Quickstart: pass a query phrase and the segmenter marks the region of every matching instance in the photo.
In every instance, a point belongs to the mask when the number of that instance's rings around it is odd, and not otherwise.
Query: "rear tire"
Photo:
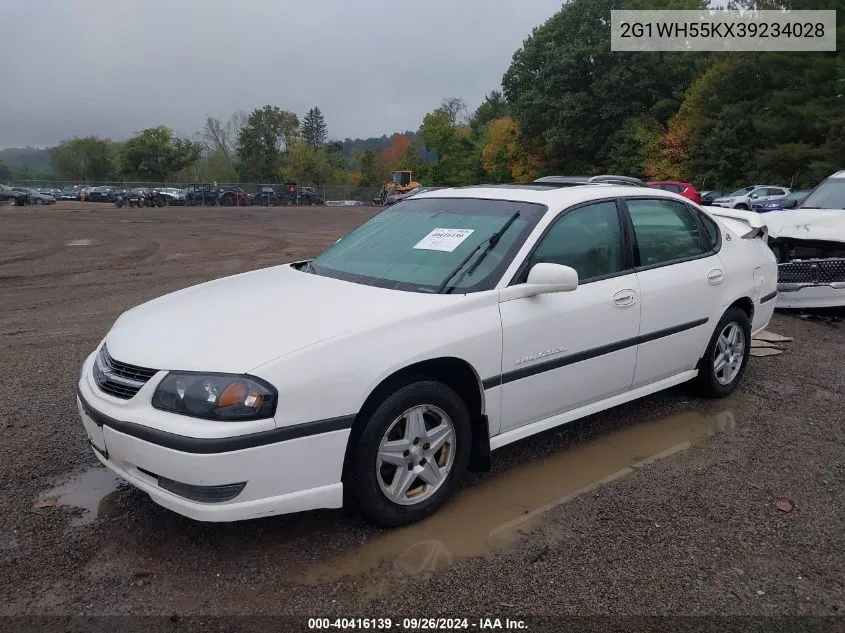
[[[734,391],[744,375],[750,355],[751,337],[751,325],[748,315],[739,307],[731,307],[724,314],[717,325],[699,365],[699,374],[696,379],[696,386],[700,394],[706,397],[717,398],[727,397]]]
[[[470,454],[472,433],[469,412],[462,398],[450,387],[432,380],[423,380],[406,385],[384,399],[370,415],[352,450],[351,467],[344,483],[353,493],[362,514],[373,522],[386,526],[399,526],[417,522],[432,514],[454,494],[466,469]]]

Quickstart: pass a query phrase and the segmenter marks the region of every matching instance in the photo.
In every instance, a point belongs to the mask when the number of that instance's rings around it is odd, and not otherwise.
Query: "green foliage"
[[[63,179],[81,182],[97,182],[106,181],[113,178],[115,174],[115,160],[110,142],[93,136],[64,141],[59,145],[51,150],[51,158],[54,171]]]
[[[12,180],[12,169],[1,160],[0,161],[0,182],[5,184]]]
[[[362,149],[357,157],[357,162],[359,166],[360,174],[358,183],[360,187],[375,187],[382,184],[381,180],[378,174],[377,162],[378,156],[374,150],[370,149]]]
[[[142,131],[123,145],[120,155],[121,171],[125,177],[164,182],[171,180],[175,173],[197,163],[201,155],[202,147],[199,143],[175,137],[171,129],[163,125]]]
[[[303,137],[293,142],[286,152],[280,172],[281,179],[286,182],[295,182],[302,185],[321,185],[338,182],[339,178],[339,171],[329,151],[322,147],[315,147],[308,143]]]
[[[572,0],[525,41],[503,78],[504,95],[527,143],[538,142],[542,145],[547,171],[575,174],[605,171],[613,159],[614,148],[627,143],[620,136],[620,129],[634,129],[627,121],[647,114],[658,123],[677,108],[684,92],[705,60],[705,56],[694,53],[623,53],[610,51],[610,10],[623,8],[623,0]],[[703,4],[697,0],[675,0],[673,8],[699,8]],[[665,3],[650,2],[648,8],[661,8]]]
[[[239,161],[238,170],[241,179],[253,182],[271,182],[276,179],[283,161],[283,152],[292,146],[299,133],[299,121],[297,115],[274,106],[267,105],[253,111],[246,120],[238,135],[237,152]]]
[[[303,120],[301,128],[301,134],[305,141],[312,147],[321,147],[327,142],[327,126],[324,118],[319,108],[315,106],[308,111]]]
[[[419,131],[420,140],[428,150],[436,152],[437,158],[434,164],[429,165],[426,176],[429,183],[448,186],[458,186],[477,182],[484,178],[480,149],[472,140],[469,127],[453,124],[450,113],[441,107],[425,116]]]
[[[840,167],[845,150],[845,107],[842,103],[842,82],[845,77],[845,63],[840,56],[823,53],[746,53],[725,56],[697,81],[688,91],[683,105],[674,119],[685,150],[679,161],[684,174],[732,186],[752,181],[783,183],[808,188]]]
[[[490,92],[476,110],[469,123],[473,138],[477,140],[481,139],[488,131],[488,126],[493,120],[508,117],[510,113],[503,94],[498,89]]]

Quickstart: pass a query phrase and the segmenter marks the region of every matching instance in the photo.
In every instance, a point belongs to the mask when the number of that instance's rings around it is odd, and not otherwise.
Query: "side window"
[[[545,235],[530,259],[528,269],[536,263],[554,263],[573,267],[578,273],[580,282],[588,281],[595,278],[623,271],[623,252],[621,232],[616,204],[611,200],[577,208],[560,217]]]
[[[702,241],[702,237],[691,211],[682,203],[671,200],[649,199],[630,199],[626,201],[634,228],[641,266],[649,266],[667,263],[701,255],[710,250]]]

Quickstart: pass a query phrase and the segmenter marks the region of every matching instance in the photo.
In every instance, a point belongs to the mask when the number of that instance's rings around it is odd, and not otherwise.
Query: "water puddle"
[[[89,524],[96,519],[114,515],[119,511],[118,501],[119,491],[122,481],[110,471],[103,467],[93,467],[78,475],[61,478],[53,488],[41,494],[35,506],[50,507],[51,502],[55,500],[55,505],[82,509],[82,515],[73,518],[71,524],[75,526]]]
[[[72,240],[66,243],[67,246],[89,246],[94,244],[94,239],[82,239]]]
[[[601,485],[629,474],[657,460],[685,450],[702,439],[735,427],[734,413],[721,409],[708,414],[693,412],[684,413],[649,423],[634,425],[561,450],[548,457],[528,462],[493,476],[487,481],[461,491],[435,515],[419,524],[391,530],[332,560],[309,569],[296,581],[308,584],[337,584],[349,577],[362,588],[365,599],[384,595],[395,585],[415,578],[428,576],[449,566],[460,558],[477,557],[505,548],[516,540],[521,533],[541,521],[547,511]]]

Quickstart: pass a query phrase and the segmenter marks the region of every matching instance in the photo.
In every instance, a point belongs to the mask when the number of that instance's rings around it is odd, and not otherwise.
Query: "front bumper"
[[[778,308],[806,309],[845,306],[845,259],[833,257],[829,258],[799,259],[778,264],[778,284],[779,296],[777,304]]]
[[[148,400],[164,373],[155,377],[131,400],[121,400],[100,392],[90,378],[93,355],[85,362],[78,390],[77,405],[86,433],[96,456],[104,465],[126,481],[149,494],[153,501],[184,516],[201,521],[233,521],[320,508],[339,508],[342,504],[341,471],[352,420],[338,420],[332,425],[287,427],[239,435],[198,437],[176,434],[160,428],[163,412],[153,410]],[[197,493],[246,482],[234,498],[222,501],[196,501]],[[209,433],[219,433],[219,423],[204,422]],[[185,415],[163,414],[177,418],[176,423],[184,424]],[[142,413],[147,407],[152,417],[146,420]]]
[[[824,284],[778,283],[778,289],[779,293],[776,305],[777,308],[790,309],[809,309],[833,307],[845,307],[845,282],[832,282]]]

